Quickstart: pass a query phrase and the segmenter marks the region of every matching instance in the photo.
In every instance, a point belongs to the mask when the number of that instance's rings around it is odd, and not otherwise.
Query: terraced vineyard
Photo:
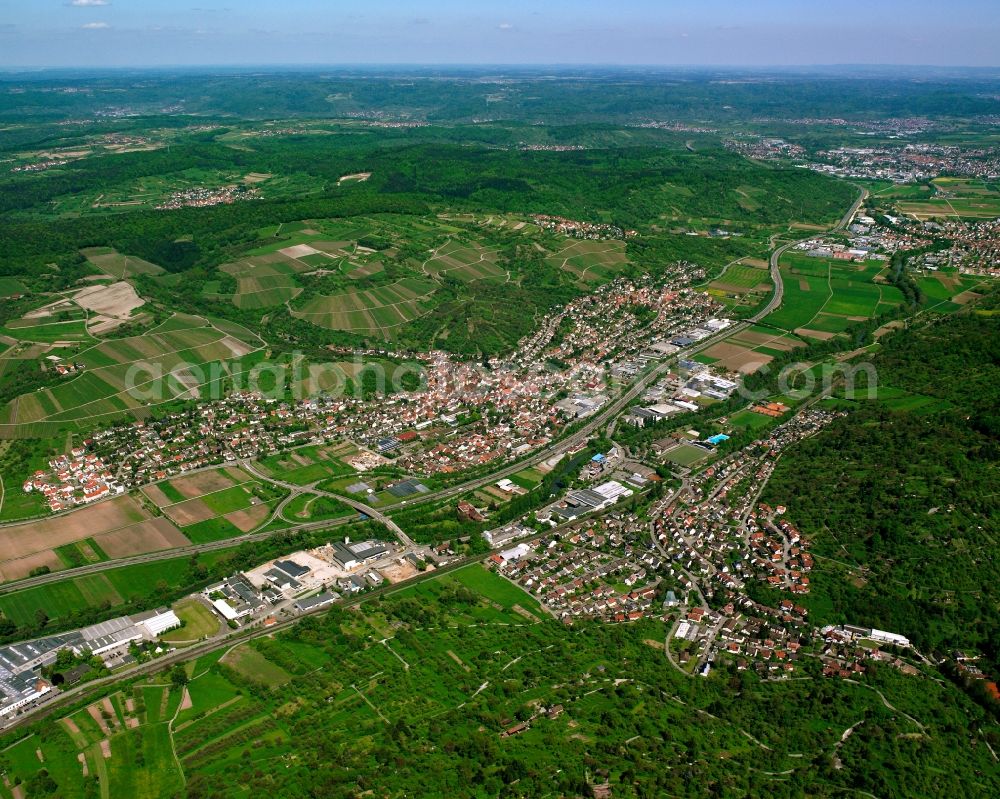
[[[292,313],[297,317],[318,326],[330,329],[366,333],[378,333],[388,338],[392,329],[420,317],[431,308],[430,301],[437,289],[436,283],[414,277],[402,279],[389,285],[376,287],[370,290],[349,290],[334,295],[314,297]]]
[[[0,428],[16,428],[23,433],[30,430],[37,436],[48,426],[61,426],[78,422],[86,423],[146,407],[142,398],[146,393],[157,402],[196,397],[226,375],[226,364],[261,349],[259,341],[243,339],[215,326],[203,318],[178,314],[144,334],[59,350],[60,356],[84,367],[78,373],[51,386],[19,396],[0,409]]]

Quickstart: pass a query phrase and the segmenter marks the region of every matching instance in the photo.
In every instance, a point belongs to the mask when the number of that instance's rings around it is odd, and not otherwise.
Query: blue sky
[[[756,65],[869,64],[918,64],[1000,66],[1000,0],[581,0],[506,0],[486,3],[475,0],[145,0],[0,0],[0,66],[92,66],[398,63]]]

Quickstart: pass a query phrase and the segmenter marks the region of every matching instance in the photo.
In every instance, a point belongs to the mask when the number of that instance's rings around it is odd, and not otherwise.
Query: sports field
[[[665,453],[665,459],[670,462],[683,467],[688,467],[692,466],[711,455],[706,450],[687,444],[681,444]]]

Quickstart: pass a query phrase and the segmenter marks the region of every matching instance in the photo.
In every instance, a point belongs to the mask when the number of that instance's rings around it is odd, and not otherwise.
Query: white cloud
[[[513,29],[514,26],[510,23],[505,22],[499,24],[498,27],[501,30],[509,30]]]
[[[106,22],[90,22],[82,25],[82,29],[87,30],[98,30],[109,29],[111,26]]]
[[[109,0],[71,0],[69,4],[75,7],[98,7],[111,5],[110,4]]]

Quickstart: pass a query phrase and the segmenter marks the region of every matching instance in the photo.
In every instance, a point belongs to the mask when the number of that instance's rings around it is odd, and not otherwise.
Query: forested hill
[[[920,648],[944,654],[955,648],[979,649],[996,669],[1000,661],[1000,568],[995,555],[1000,535],[1000,329],[999,302],[995,297],[977,310],[929,326],[895,333],[875,360],[882,400],[858,402],[850,414],[789,453],[781,461],[763,499],[788,505],[789,515],[813,541],[818,563],[812,592],[806,599],[816,623],[846,621],[887,629],[910,637]]]

